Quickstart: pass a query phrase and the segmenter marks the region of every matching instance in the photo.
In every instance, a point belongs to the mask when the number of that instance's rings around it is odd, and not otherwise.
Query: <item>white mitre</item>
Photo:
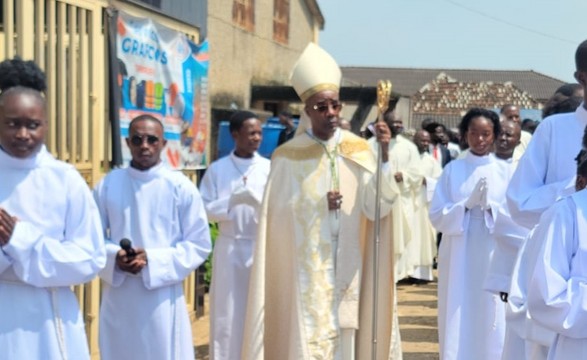
[[[340,68],[332,56],[323,49],[314,43],[309,43],[294,66],[290,75],[290,80],[295,91],[303,102],[315,94],[326,90],[339,91],[342,76]],[[309,118],[305,112],[302,112],[296,135],[301,133],[311,126]]]

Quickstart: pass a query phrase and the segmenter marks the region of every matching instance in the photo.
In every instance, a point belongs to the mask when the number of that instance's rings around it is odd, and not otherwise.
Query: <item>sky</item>
[[[563,81],[572,82],[575,68],[574,55],[577,46],[587,38],[587,0],[317,0],[326,21],[324,29],[320,34],[319,44],[329,52],[341,66],[355,66],[509,70],[533,70]]]

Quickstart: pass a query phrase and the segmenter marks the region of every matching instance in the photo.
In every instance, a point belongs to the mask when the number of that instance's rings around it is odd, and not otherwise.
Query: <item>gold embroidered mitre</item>
[[[312,95],[325,90],[339,91],[341,79],[341,71],[338,65],[331,55],[314,43],[309,43],[295,64],[290,75],[290,80],[296,92],[302,101],[306,102]],[[306,129],[311,127],[309,118],[305,112],[302,112],[296,135],[303,133]]]
[[[328,90],[339,91],[341,79],[341,71],[338,65],[331,55],[314,43],[309,43],[294,66],[290,75],[292,85],[299,96],[304,102],[313,95],[324,90]]]

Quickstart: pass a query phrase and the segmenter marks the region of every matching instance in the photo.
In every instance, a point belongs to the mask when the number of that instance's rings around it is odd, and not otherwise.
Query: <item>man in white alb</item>
[[[250,272],[253,261],[253,251],[256,240],[260,206],[270,169],[270,161],[257,153],[262,139],[261,122],[254,113],[247,111],[238,111],[231,116],[229,128],[235,143],[235,148],[230,154],[212,163],[205,174],[200,185],[200,190],[206,209],[209,221],[218,223],[219,233],[215,243],[213,255],[213,269],[210,293],[210,354],[212,360],[228,360],[241,358],[241,351]]]
[[[574,193],[576,164],[574,160],[581,147],[581,137],[587,122],[587,112],[585,97],[583,102],[574,113],[555,114],[544,119],[537,128],[511,180],[507,193],[507,199],[512,219],[529,230],[534,228],[543,212],[558,200]],[[526,356],[535,359],[545,359],[554,336],[552,332],[527,319],[526,306],[527,287],[542,244],[538,244],[527,241],[522,249],[512,280],[512,287],[508,300],[509,308],[507,316],[508,323],[514,323],[520,335],[526,339]],[[584,90],[587,86],[587,40],[578,45],[575,55],[576,68],[575,77]]]
[[[202,199],[195,185],[183,173],[170,170],[161,161],[160,155],[166,143],[163,134],[163,125],[158,119],[150,115],[141,115],[131,120],[127,142],[133,157],[129,167],[112,171],[97,185],[94,195],[99,208],[106,237],[107,265],[100,275],[104,283],[100,314],[100,351],[102,360],[119,359],[147,359],[154,360],[169,359],[194,360],[191,326],[183,291],[183,280],[206,259],[211,250],[209,227]],[[131,240],[131,246],[122,250],[119,244],[122,239]]]

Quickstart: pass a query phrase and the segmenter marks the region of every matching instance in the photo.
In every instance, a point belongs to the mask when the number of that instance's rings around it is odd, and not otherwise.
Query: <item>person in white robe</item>
[[[212,275],[210,293],[210,359],[215,360],[223,360],[240,359],[246,310],[250,272],[253,261],[253,250],[256,239],[260,206],[270,169],[270,161],[257,153],[262,137],[261,123],[255,114],[247,111],[238,111],[230,117],[230,131],[235,142],[235,149],[228,155],[212,163],[207,170],[200,185],[200,190],[205,206],[209,221],[218,223],[219,233],[214,246]]]
[[[99,214],[87,184],[72,165],[56,160],[43,145],[48,126],[45,100],[42,94],[46,88],[45,76],[34,62],[14,59],[0,62],[0,321],[0,359],[90,359],[83,316],[71,287],[92,280],[105,265],[106,259]]]
[[[528,233],[526,228],[515,223],[509,213],[509,207],[499,207],[499,216],[501,220],[495,225],[494,234],[496,244],[484,285],[484,289],[498,295],[504,303],[508,303],[508,298],[511,287],[514,269],[519,253]],[[496,142],[495,155],[497,159],[507,162],[509,170],[507,179],[511,179],[518,162],[513,156],[519,144],[521,128],[517,122],[510,120],[502,120],[500,133]],[[511,323],[506,320],[506,329],[502,359],[524,359],[525,351],[519,352],[525,348],[524,341],[512,327]]]
[[[339,99],[340,69],[332,57],[317,45],[310,42],[294,67],[291,78],[294,88],[305,104],[297,135],[274,152],[268,181],[260,214],[259,231],[251,275],[243,344],[243,359],[278,359],[293,360],[308,359],[347,360],[372,358],[372,350],[376,345],[377,359],[401,359],[401,347],[394,308],[393,243],[386,234],[391,234],[388,212],[399,190],[387,162],[387,146],[390,140],[390,131],[383,121],[375,125],[377,136],[382,145],[381,227],[380,256],[377,283],[377,343],[372,342],[374,293],[372,225],[375,215],[375,181],[376,161],[368,143],[350,132],[338,128],[337,118],[342,106]]]
[[[395,259],[395,278],[396,282],[406,278],[412,271],[412,265],[419,254],[409,251],[410,244],[413,240],[416,225],[415,208],[416,197],[419,193],[423,178],[418,150],[414,144],[399,133],[403,128],[402,119],[393,111],[389,111],[384,114],[384,119],[391,131],[392,138],[389,145],[389,165],[400,191],[399,195],[392,208],[392,223]],[[377,154],[378,143],[374,137],[368,140],[374,153]]]
[[[505,307],[498,295],[485,291],[483,285],[495,247],[494,226],[500,220],[500,208],[505,207],[505,191],[509,176],[508,164],[498,159],[491,153],[494,141],[499,132],[499,118],[497,114],[485,109],[473,108],[467,112],[459,125],[469,145],[469,152],[466,158],[453,161],[445,167],[436,187],[430,207],[430,219],[435,228],[444,234],[439,249],[438,274],[438,323],[440,354],[441,360],[499,359],[502,351],[505,329]]]
[[[194,360],[191,326],[183,291],[183,280],[205,260],[211,251],[209,228],[203,202],[195,185],[183,173],[170,170],[161,161],[160,155],[166,143],[163,134],[163,125],[158,119],[150,115],[141,115],[131,120],[127,141],[132,157],[130,167],[113,170],[99,183],[94,192],[100,213],[106,238],[107,264],[100,276],[104,282],[100,312],[100,329],[99,340],[101,359],[135,359],[152,360],[171,359]],[[119,244],[124,239],[130,240],[131,246],[123,250]]]
[[[506,193],[511,216],[514,221],[530,230],[534,228],[543,212],[558,200],[573,193],[575,181],[575,165],[574,160],[581,147],[581,137],[587,122],[587,112],[584,100],[574,113],[555,114],[544,119],[537,128],[523,156],[520,160]],[[537,256],[542,244],[533,244],[527,240],[521,250],[512,279],[512,288],[509,293],[507,319],[526,341],[525,347],[517,352],[526,351],[526,358],[546,359],[549,347],[555,337],[553,332],[532,321],[527,311],[526,297],[528,285],[532,275]],[[587,83],[587,40],[579,45],[575,54],[576,68],[575,77],[584,89]]]
[[[543,214],[533,234],[531,241],[542,244],[528,288],[528,310],[533,320],[554,332],[555,338],[549,350],[548,359],[555,360],[571,359],[581,357],[587,353],[587,296],[584,290],[587,284],[587,191],[584,190],[587,183],[587,162],[584,155],[580,160],[577,171],[576,186],[577,193],[557,202]]]
[[[412,254],[411,260],[408,264],[407,274],[412,278],[424,281],[430,281],[434,280],[433,271],[433,263],[437,252],[436,245],[436,231],[433,226],[428,215],[429,211],[429,204],[432,198],[437,181],[442,172],[441,166],[428,152],[431,139],[429,133],[425,130],[420,129],[416,132],[414,138],[414,142],[419,153],[420,159],[419,166],[423,177],[416,199],[414,210],[414,216],[415,222],[412,240],[408,245],[407,252]]]

